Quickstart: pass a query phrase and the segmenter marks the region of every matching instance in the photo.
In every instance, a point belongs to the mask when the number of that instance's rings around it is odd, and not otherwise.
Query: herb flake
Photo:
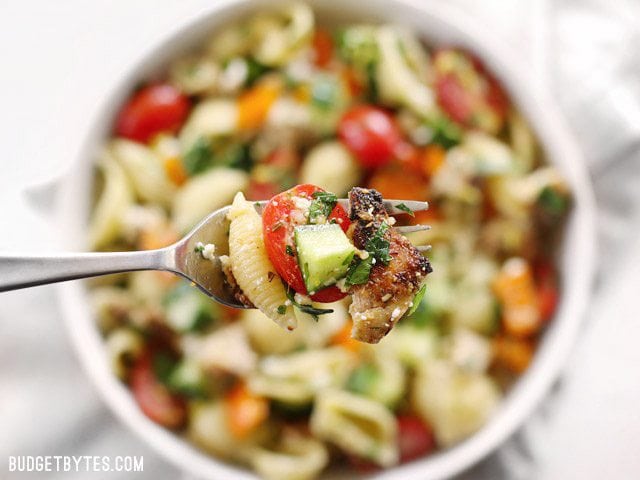
[[[333,313],[334,309],[324,309],[316,308],[311,305],[307,304],[302,304],[298,303],[295,299],[295,292],[290,287],[286,286],[286,295],[289,300],[296,307],[301,311],[308,314],[312,316],[315,321],[318,321],[320,315],[328,314]]]
[[[295,256],[294,250],[293,249],[290,245],[286,245],[285,250],[287,255],[292,256],[292,257]]]
[[[277,308],[277,313],[281,315],[283,315],[285,314],[287,309],[286,305],[279,305]]]
[[[337,196],[334,194],[329,192],[317,191],[312,194],[313,199],[309,208],[309,223],[315,223],[320,219],[327,219],[337,204]]]
[[[414,211],[409,208],[406,204],[402,203],[395,205],[395,208],[404,212],[408,214],[413,217],[415,217]]]

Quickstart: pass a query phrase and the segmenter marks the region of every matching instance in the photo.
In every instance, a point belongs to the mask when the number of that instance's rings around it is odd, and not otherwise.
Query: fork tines
[[[394,215],[399,214],[408,214],[408,210],[414,212],[428,210],[429,207],[428,202],[421,201],[401,200],[391,200],[387,199],[383,201],[387,213]],[[348,199],[338,199],[338,203],[345,209],[349,209],[349,203]]]

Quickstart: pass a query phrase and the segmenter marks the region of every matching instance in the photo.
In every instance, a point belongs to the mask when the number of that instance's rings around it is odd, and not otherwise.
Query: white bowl
[[[309,1],[321,18],[341,22],[369,20],[400,23],[411,26],[429,43],[461,46],[477,53],[502,82],[519,108],[535,130],[549,161],[561,170],[573,190],[574,205],[568,224],[561,253],[562,297],[558,312],[546,331],[532,365],[506,397],[499,409],[484,428],[457,446],[422,459],[375,475],[379,479],[412,479],[433,480],[451,476],[469,467],[500,445],[529,417],[552,383],[558,376],[578,332],[587,303],[594,270],[595,252],[595,229],[593,196],[582,158],[551,100],[527,82],[522,65],[499,43],[476,25],[441,3],[419,4],[419,0],[370,0],[366,2],[342,0]],[[250,11],[271,4],[266,0],[219,0],[213,3],[209,12],[167,34],[165,41],[151,49],[107,99],[106,104],[98,111],[73,172],[63,180],[57,200],[58,222],[67,248],[73,250],[84,249],[93,175],[92,164],[98,149],[109,135],[115,113],[139,79],[151,78],[165,67],[169,60],[194,46],[216,27]],[[122,421],[162,455],[185,471],[203,478],[236,480],[256,478],[251,472],[219,461],[195,448],[178,436],[155,424],[142,413],[127,390],[110,371],[100,335],[93,321],[87,298],[86,285],[78,281],[59,285],[61,304],[69,333],[86,371],[109,406]]]

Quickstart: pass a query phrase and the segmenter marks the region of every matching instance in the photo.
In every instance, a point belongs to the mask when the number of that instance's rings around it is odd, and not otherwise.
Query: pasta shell
[[[232,272],[238,285],[250,301],[260,310],[282,328],[293,331],[297,326],[297,320],[290,302],[286,295],[285,289],[267,255],[262,232],[262,220],[254,208],[253,203],[246,201],[242,193],[238,193],[235,197],[228,216],[231,221],[229,235],[229,257]]]

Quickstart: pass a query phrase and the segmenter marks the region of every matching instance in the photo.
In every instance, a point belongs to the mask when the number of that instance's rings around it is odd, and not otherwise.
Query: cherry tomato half
[[[397,417],[398,431],[398,437],[401,463],[408,462],[416,459],[428,454],[434,450],[436,446],[433,432],[421,419],[415,416],[407,415],[401,415]]]
[[[153,370],[152,362],[150,354],[146,354],[139,358],[132,368],[130,379],[130,384],[134,397],[144,414],[157,423],[168,428],[178,428],[184,425],[187,413],[185,404],[180,397],[173,394],[157,379]]]
[[[352,152],[364,168],[375,168],[386,164],[393,158],[398,147],[402,145],[403,141],[400,131],[390,114],[379,108],[367,105],[363,105],[355,107],[344,114],[338,125],[338,135],[343,144]]]
[[[190,106],[189,99],[176,88],[167,84],[154,84],[146,87],[136,93],[125,105],[117,117],[115,129],[117,135],[144,143],[148,141],[155,135],[162,132],[176,132],[182,125],[188,114]]]
[[[292,213],[298,210],[294,202],[293,197],[302,197],[311,200],[314,192],[323,191],[320,187],[308,184],[298,186],[277,195],[270,200],[265,207],[262,215],[263,225],[263,234],[267,253],[278,275],[296,292],[304,295],[308,294],[304,284],[303,278],[298,264],[293,235],[295,225],[307,223],[292,217]],[[339,300],[345,296],[337,287],[332,286],[316,292],[311,298],[317,302],[328,303]],[[347,213],[340,205],[336,205],[328,218],[335,219],[345,232],[348,228],[350,223]]]

